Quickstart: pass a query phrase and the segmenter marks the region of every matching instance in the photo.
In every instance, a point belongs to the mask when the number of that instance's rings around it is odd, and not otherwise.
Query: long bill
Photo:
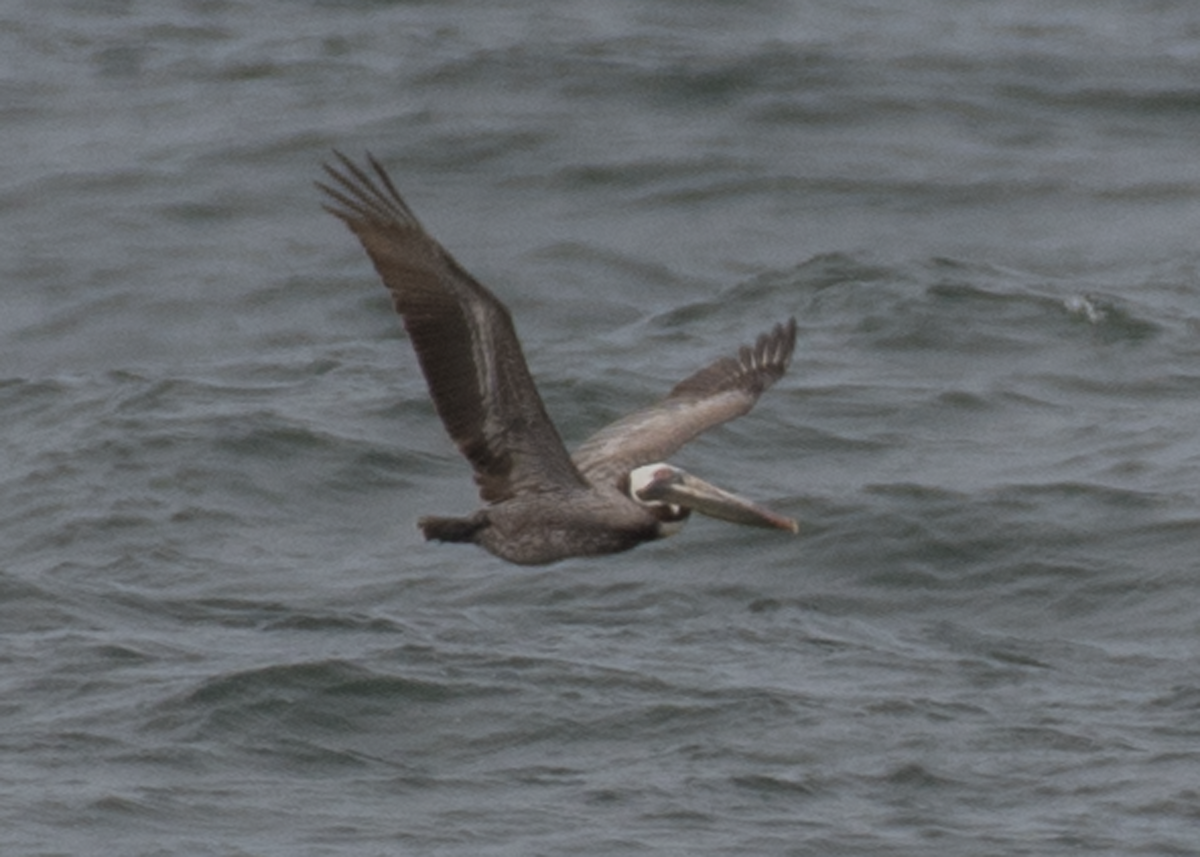
[[[711,517],[743,525],[786,530],[796,534],[800,528],[797,522],[744,498],[713,485],[685,471],[676,469],[672,478],[656,482],[639,494],[643,499],[659,501],[684,507]]]

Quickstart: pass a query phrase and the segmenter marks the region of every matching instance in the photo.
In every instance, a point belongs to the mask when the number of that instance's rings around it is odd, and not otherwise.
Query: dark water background
[[[6,855],[1009,855],[1200,854],[1200,6],[1189,2],[468,2],[17,0],[0,10],[0,419],[0,822]],[[549,408],[571,443],[792,313],[802,331],[793,370],[750,415],[687,448],[677,462],[802,520],[799,538],[694,520],[680,537],[619,557],[519,570],[469,548],[422,544],[414,519],[475,508],[468,472],[440,430],[409,347],[358,245],[320,208],[311,183],[332,146],[378,154],[432,230],[512,307]]]

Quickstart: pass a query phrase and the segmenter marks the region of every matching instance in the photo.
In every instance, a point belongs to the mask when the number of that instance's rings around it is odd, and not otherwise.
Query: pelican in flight
[[[795,318],[777,325],[733,357],[723,357],[679,382],[664,399],[601,428],[570,455],[547,413],[527,366],[509,311],[493,293],[474,279],[421,225],[381,165],[369,153],[363,166],[335,151],[337,163],[323,165],[332,183],[316,183],[328,197],[323,207],[355,233],[389,292],[414,347],[436,409],[449,435],[472,466],[484,507],[467,517],[424,516],[417,522],[427,540],[473,543],[503,559],[518,564],[544,564],[570,557],[616,553],[676,532],[693,511],[735,523],[797,532],[797,522],[701,480],[662,461],[705,430],[750,411],[761,393],[784,374],[795,348]]]

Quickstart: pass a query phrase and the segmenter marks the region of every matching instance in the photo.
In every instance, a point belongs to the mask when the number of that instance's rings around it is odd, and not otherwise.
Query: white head
[[[677,532],[693,510],[715,518],[751,526],[783,529],[796,533],[799,525],[793,520],[710,484],[672,465],[663,462],[634,468],[629,474],[629,495],[634,501],[651,508],[660,521],[660,529],[664,535]]]
[[[690,514],[690,509],[658,498],[664,491],[666,486],[677,480],[684,473],[680,469],[665,463],[657,463],[638,467],[631,471],[629,477],[629,495],[632,500],[653,510],[659,521],[659,531],[661,538],[673,535],[681,531]]]

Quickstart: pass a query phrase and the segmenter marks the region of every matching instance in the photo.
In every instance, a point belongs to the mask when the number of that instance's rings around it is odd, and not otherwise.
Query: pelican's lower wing
[[[573,455],[574,463],[590,482],[615,484],[635,467],[664,460],[704,431],[748,412],[762,393],[785,373],[795,347],[796,325],[794,317],[759,337],[753,346],[743,346],[736,357],[721,358],[678,383],[667,397],[653,405],[630,414],[605,427],[584,442]]]

